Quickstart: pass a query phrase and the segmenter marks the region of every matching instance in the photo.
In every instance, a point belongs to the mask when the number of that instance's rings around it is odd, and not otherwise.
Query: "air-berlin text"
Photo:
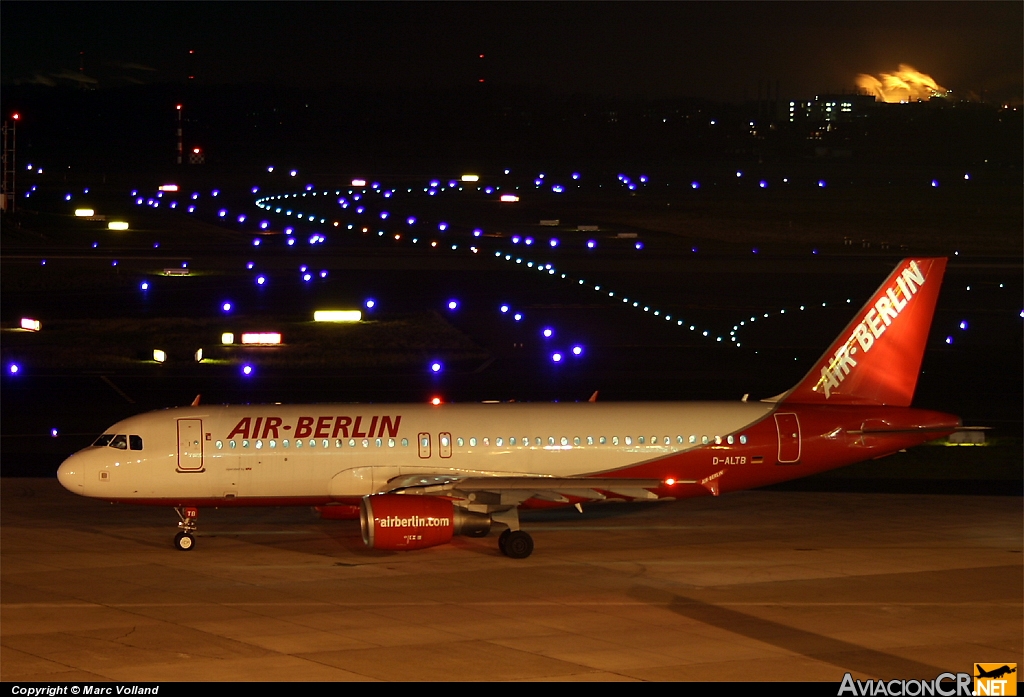
[[[859,349],[864,353],[869,352],[875,343],[892,323],[907,307],[920,288],[926,283],[926,278],[915,261],[911,260],[908,266],[896,278],[896,286],[887,288],[877,299],[874,304],[854,327],[853,332],[821,369],[821,377],[813,389],[822,389],[827,400],[833,391],[840,385],[857,365],[857,361],[853,357]]]
[[[379,527],[384,528],[411,527],[415,528],[430,527],[452,527],[452,519],[445,517],[423,517],[414,515],[409,517],[391,516],[378,517],[376,521]]]
[[[355,416],[341,415],[331,416],[299,416],[294,424],[284,422],[282,418],[271,416],[243,417],[225,438],[229,440],[237,436],[244,438],[281,438],[281,432],[291,432],[295,438],[313,437],[318,438],[346,438],[381,437],[385,435],[392,438],[398,435],[402,415],[359,415]]]

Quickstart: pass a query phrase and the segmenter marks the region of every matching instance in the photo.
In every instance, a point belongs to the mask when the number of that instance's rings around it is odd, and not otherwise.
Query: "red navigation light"
[[[14,114],[13,112],[12,119],[15,120],[19,120],[20,118],[20,114],[16,112]]]
[[[430,401],[431,404],[435,406],[439,405],[443,402],[442,401],[440,397],[433,397]]]
[[[201,150],[200,148],[193,148],[193,153],[198,154],[202,151]]]
[[[176,105],[176,110],[180,110],[182,109],[182,105],[181,104],[177,104],[179,105]]]

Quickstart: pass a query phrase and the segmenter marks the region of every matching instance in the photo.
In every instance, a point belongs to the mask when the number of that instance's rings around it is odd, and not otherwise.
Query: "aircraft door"
[[[801,437],[798,416],[794,413],[776,413],[774,417],[776,421],[779,443],[777,464],[793,464],[799,462],[801,455]]]
[[[178,455],[177,470],[183,472],[194,472],[203,470],[203,428],[201,419],[177,419],[178,439]]]
[[[452,454],[451,434],[446,432],[441,432],[438,439],[439,445],[439,457],[444,458],[450,458]]]
[[[419,433],[417,438],[418,440],[418,454],[421,459],[429,459],[431,456],[431,437],[429,433]]]

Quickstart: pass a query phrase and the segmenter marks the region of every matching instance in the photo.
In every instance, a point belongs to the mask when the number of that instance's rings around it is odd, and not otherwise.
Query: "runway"
[[[319,521],[309,509],[202,510],[196,550],[182,554],[170,546],[177,519],[171,510],[106,504],[68,494],[55,480],[3,478],[0,484],[0,680],[9,681],[574,680],[798,680],[840,681],[846,671],[861,679],[932,679],[942,672],[969,672],[975,662],[1024,663],[1021,498],[1014,496],[964,496],[756,491],[679,502],[613,505],[524,516],[524,526],[535,538],[536,552],[527,560],[511,560],[498,553],[494,534],[408,554],[364,550],[356,522]]]

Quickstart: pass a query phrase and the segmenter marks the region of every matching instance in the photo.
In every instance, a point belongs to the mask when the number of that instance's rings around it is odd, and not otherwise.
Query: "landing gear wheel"
[[[187,532],[178,532],[174,539],[175,548],[181,551],[189,551],[194,547],[195,541],[193,535]]]
[[[505,544],[511,531],[512,530],[507,529],[499,535],[498,542],[499,550],[504,554],[506,554],[505,548]]]
[[[507,531],[501,535],[504,537],[504,544],[499,537],[499,545],[503,553],[507,556],[514,559],[521,559],[529,557],[533,551],[534,544],[530,535],[523,531],[520,530],[516,531]]]

